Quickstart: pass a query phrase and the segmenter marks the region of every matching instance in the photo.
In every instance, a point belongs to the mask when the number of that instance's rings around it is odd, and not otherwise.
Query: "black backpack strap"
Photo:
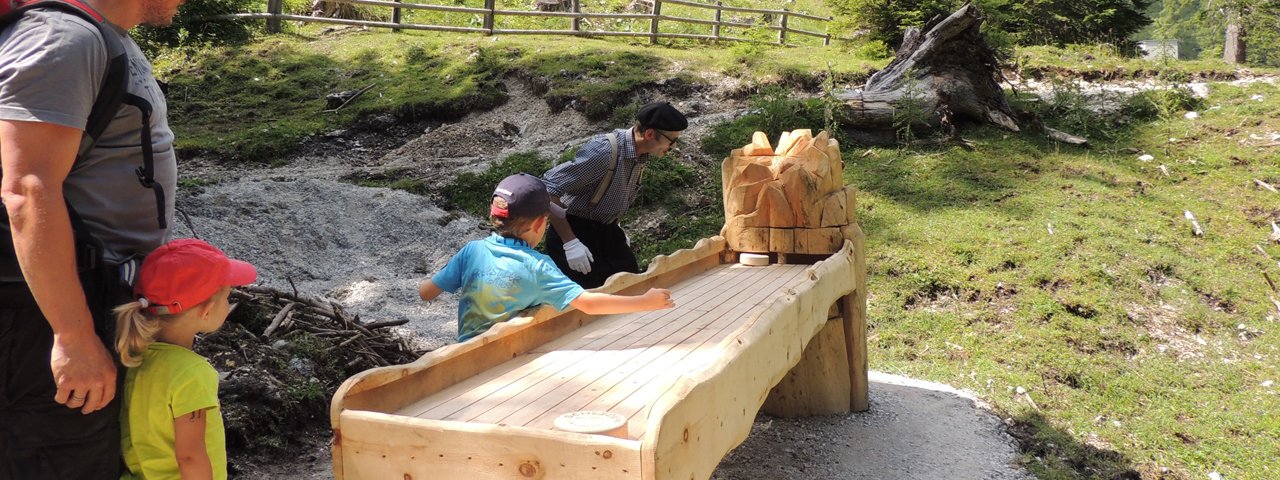
[[[108,26],[103,16],[79,0],[37,0],[25,3],[0,20],[0,25],[6,25],[15,21],[27,11],[38,9],[56,10],[78,16],[96,27],[103,39],[108,61],[106,70],[102,77],[98,94],[91,108],[77,154],[77,162],[81,160],[98,140],[118,111],[127,89],[129,83],[128,60],[125,48],[117,33]]]
[[[154,177],[155,171],[155,165],[149,126],[152,112],[152,106],[147,100],[139,96],[131,94],[125,94],[124,103],[135,107],[139,109],[144,127],[140,130],[143,161],[143,166],[137,168],[135,172],[142,186],[153,190],[156,201],[158,222],[161,229],[167,228],[167,223],[165,217],[165,193],[162,185],[155,181]]]

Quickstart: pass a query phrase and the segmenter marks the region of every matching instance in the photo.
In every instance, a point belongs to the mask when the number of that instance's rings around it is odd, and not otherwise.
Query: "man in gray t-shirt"
[[[142,185],[135,171],[143,165],[143,117],[139,108],[123,105],[89,153],[78,163],[74,159],[109,59],[100,29],[76,15],[48,9],[34,9],[0,31],[0,160],[4,174],[0,194],[9,217],[17,263],[21,266],[22,281],[0,281],[0,428],[0,480],[19,478],[118,478],[120,465],[118,406],[115,396],[119,371],[113,356],[114,321],[105,310],[118,300],[108,293],[122,291],[107,275],[78,273],[68,202],[91,233],[105,245],[105,263],[118,264],[132,256],[146,254],[164,242],[172,215],[177,171],[165,101],[142,52],[125,32],[139,24],[168,25],[182,0],[84,0],[110,23],[105,33],[119,36],[129,58],[129,93],[150,103],[149,148],[154,154],[154,179],[167,197],[161,203],[153,190]]]

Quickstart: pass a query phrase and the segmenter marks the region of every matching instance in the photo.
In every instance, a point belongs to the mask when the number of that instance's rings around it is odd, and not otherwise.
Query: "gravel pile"
[[[176,221],[175,236],[192,236],[192,232],[225,250],[229,255],[249,261],[258,268],[260,284],[288,291],[295,287],[300,292],[325,295],[338,301],[364,321],[409,319],[404,328],[417,337],[417,348],[433,349],[456,340],[456,298],[447,294],[427,305],[417,297],[418,285],[445,264],[467,241],[488,236],[479,219],[446,213],[423,197],[392,189],[361,187],[335,181],[303,179],[224,182],[204,187],[179,199],[179,208],[191,221]]]

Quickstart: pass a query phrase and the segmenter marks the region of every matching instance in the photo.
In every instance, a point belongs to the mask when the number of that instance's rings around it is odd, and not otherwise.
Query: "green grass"
[[[1017,63],[1022,76],[1032,78],[1065,74],[1072,77],[1093,80],[1116,80],[1154,77],[1173,82],[1183,82],[1196,78],[1234,78],[1238,73],[1235,67],[1218,60],[1147,60],[1140,57],[1124,57],[1115,48],[1105,45],[1070,45],[1064,48],[1049,46],[1032,46],[1016,47],[1010,54],[1010,61]]]
[[[1280,386],[1262,387],[1267,380],[1280,382],[1279,322],[1263,272],[1280,279],[1280,268],[1254,250],[1255,244],[1280,258],[1280,246],[1268,242],[1269,221],[1280,221],[1280,196],[1256,187],[1252,178],[1280,184],[1277,149],[1241,145],[1248,135],[1280,130],[1280,102],[1249,100],[1254,93],[1280,100],[1280,89],[1264,84],[1245,88],[1216,87],[1199,120],[1175,117],[1135,127],[1094,151],[1064,147],[1029,136],[985,129],[965,133],[979,145],[976,151],[871,149],[845,150],[847,180],[860,188],[858,214],[868,242],[872,368],[944,382],[971,390],[1020,423],[1014,429],[1035,440],[1025,460],[1041,478],[1111,478],[1133,469],[1145,478],[1161,478],[1161,468],[1170,468],[1172,478],[1203,478],[1213,470],[1228,478],[1275,478],[1280,472],[1274,460],[1280,452]],[[1207,233],[1193,237],[1182,210],[1192,210]],[[1150,164],[1120,150],[1133,147],[1156,156]],[[1164,178],[1158,168],[1163,163],[1172,174]]]
[[[753,83],[813,82],[811,72],[827,72],[826,59],[844,55],[838,47],[763,48],[746,63],[727,48],[714,49],[688,42],[661,47],[617,39],[568,39],[561,37],[493,37],[423,32],[354,31],[326,32],[320,25],[298,27],[294,34],[270,36],[247,45],[175,49],[161,52],[153,61],[158,78],[169,83],[169,113],[180,153],[265,163],[280,163],[304,138],[334,130],[352,127],[374,129],[390,120],[453,120],[471,110],[490,108],[507,100],[500,80],[508,75],[533,83],[556,108],[574,108],[595,119],[609,119],[618,109],[625,109],[639,91],[654,88],[685,91],[713,76],[731,75]],[[884,60],[854,60],[837,65],[833,73],[844,78],[862,78]],[[326,101],[327,94],[368,89],[336,112]]]

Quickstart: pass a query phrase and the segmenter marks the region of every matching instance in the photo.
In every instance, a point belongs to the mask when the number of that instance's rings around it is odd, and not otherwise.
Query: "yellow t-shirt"
[[[218,385],[218,374],[205,358],[183,347],[157,342],[149,346],[139,367],[128,369],[123,392],[121,414],[123,455],[129,471],[123,475],[122,479],[178,479],[179,473],[175,448],[174,419],[202,409],[206,409],[205,443],[215,479],[227,478],[224,428],[217,395]]]

